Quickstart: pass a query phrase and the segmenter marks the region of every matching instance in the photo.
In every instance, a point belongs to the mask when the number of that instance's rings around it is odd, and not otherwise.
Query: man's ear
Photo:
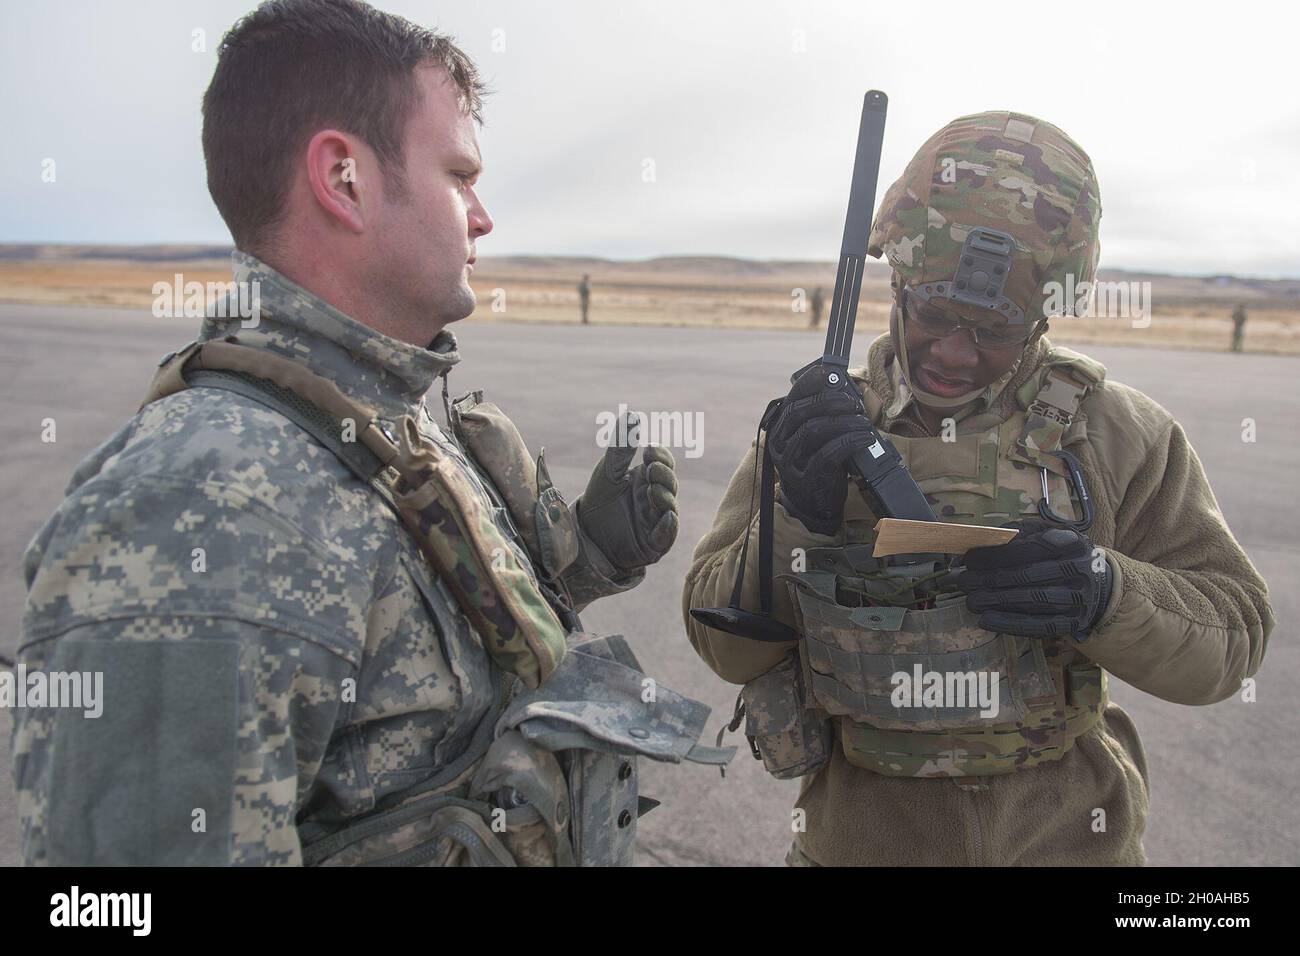
[[[310,188],[319,209],[329,218],[353,233],[364,231],[366,206],[363,197],[367,197],[362,181],[360,148],[353,138],[338,130],[326,129],[317,132],[308,143],[305,155]]]

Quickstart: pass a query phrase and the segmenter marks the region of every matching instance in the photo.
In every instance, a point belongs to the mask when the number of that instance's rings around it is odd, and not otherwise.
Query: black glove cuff
[[[1106,613],[1114,587],[1114,571],[1108,558],[1104,558],[1105,571],[1100,577],[1098,607],[1092,619],[1087,626],[1076,638],[1080,642],[1087,640],[1103,619]]]

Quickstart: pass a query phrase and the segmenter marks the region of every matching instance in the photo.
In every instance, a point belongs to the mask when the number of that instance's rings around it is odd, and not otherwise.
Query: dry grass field
[[[480,303],[474,320],[573,323],[580,321],[577,284],[584,272],[591,277],[590,321],[601,324],[637,324],[809,330],[810,313],[794,310],[799,289],[809,298],[817,285],[824,289],[827,310],[834,281],[834,264],[811,262],[765,262],[703,257],[670,258],[624,263],[591,258],[481,257],[472,281]],[[1151,282],[1150,324],[1119,318],[1057,320],[1050,335],[1058,343],[1096,343],[1212,350],[1226,349],[1231,335],[1230,313],[1239,301],[1248,308],[1245,348],[1251,352],[1300,355],[1300,282],[1140,275],[1112,272],[1102,278]],[[111,250],[99,250],[87,258],[57,247],[31,247],[27,258],[9,248],[0,250],[0,302],[54,304],[146,309],[152,306],[154,282],[172,283],[179,272],[185,281],[225,282],[231,279],[227,259],[214,255],[168,258],[164,248],[145,258],[129,252],[122,258],[105,257]],[[873,263],[864,279],[859,319],[863,331],[883,330],[887,325],[889,294],[886,268]]]

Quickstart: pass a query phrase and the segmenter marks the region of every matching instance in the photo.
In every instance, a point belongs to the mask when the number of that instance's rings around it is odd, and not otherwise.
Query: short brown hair
[[[204,95],[202,140],[209,191],[237,246],[255,254],[272,244],[284,208],[293,158],[317,130],[333,126],[359,137],[375,152],[384,171],[394,177],[397,190],[405,189],[403,153],[406,123],[420,96],[414,74],[416,66],[431,63],[441,66],[459,87],[461,108],[481,124],[482,97],[487,92],[472,61],[448,37],[355,0],[269,0],[234,24],[221,41],[214,76]]]

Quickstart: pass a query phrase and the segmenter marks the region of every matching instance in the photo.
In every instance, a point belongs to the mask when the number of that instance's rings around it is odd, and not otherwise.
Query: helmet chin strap
[[[899,308],[897,288],[890,316],[890,332],[896,358],[899,362],[903,380],[920,404],[933,409],[946,410],[961,408],[983,394],[988,386],[977,387],[959,396],[943,397],[927,392],[918,385],[911,371],[906,342],[903,311]],[[993,385],[995,396],[1009,382],[1016,372],[1025,354],[1047,330],[1047,323],[1041,322],[1022,348],[1020,355],[1008,370]]]

